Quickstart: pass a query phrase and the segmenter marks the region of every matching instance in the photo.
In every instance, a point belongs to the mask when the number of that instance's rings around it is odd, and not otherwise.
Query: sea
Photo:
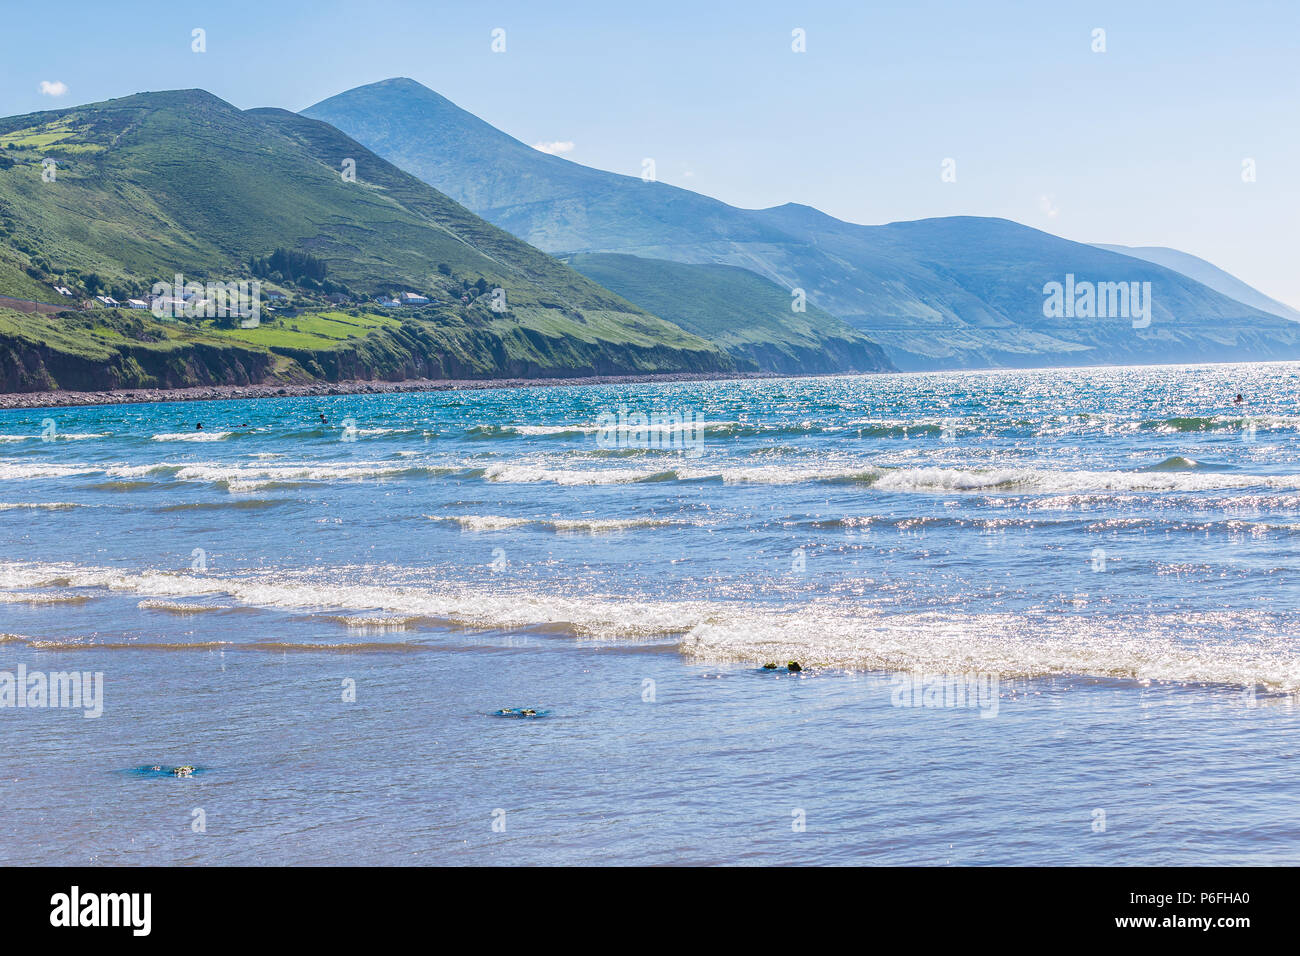
[[[487,864],[1292,864],[1300,862],[1300,364],[1258,364],[967,372],[540,387],[8,410],[0,419],[0,864]]]

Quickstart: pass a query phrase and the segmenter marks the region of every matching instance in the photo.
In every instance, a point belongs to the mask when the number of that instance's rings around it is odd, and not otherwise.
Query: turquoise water
[[[0,860],[9,863],[611,862],[1162,863],[1294,862],[1300,817],[1292,781],[1300,648],[1293,633],[1300,561],[1300,365],[937,374],[474,391],[0,412],[0,672],[102,673],[102,716],[86,720],[76,707],[0,708]]]

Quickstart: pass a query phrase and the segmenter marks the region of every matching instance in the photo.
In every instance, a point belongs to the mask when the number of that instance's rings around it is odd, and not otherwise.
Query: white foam
[[[522,436],[543,436],[573,434],[595,434],[599,429],[594,425],[576,425],[513,425],[501,426],[504,431],[513,432]]]
[[[0,460],[0,480],[8,481],[72,477],[97,473],[103,467],[87,464],[75,465],[63,465],[17,460]]]
[[[465,626],[491,628],[521,628],[550,625],[564,627],[582,636],[659,636],[684,632],[695,620],[695,616],[681,617],[685,605],[552,595],[500,589],[480,590],[448,584],[432,587],[366,585],[338,583],[340,571],[336,568],[327,582],[302,574],[236,578],[152,570],[136,571],[58,563],[0,562],[0,589],[51,587],[100,588],[167,599],[224,594],[247,606],[289,609],[341,609],[347,611],[380,611],[427,617]]]
[[[701,429],[714,429],[732,426],[738,423],[719,421],[649,422],[641,426],[624,422],[611,422],[606,425],[590,423],[581,423],[550,425],[525,425],[519,424],[496,426],[472,426],[471,431],[498,427],[504,432],[513,432],[521,436],[544,436],[578,434],[595,434],[603,432],[607,434],[672,434],[680,431],[695,432]]]
[[[346,612],[414,615],[472,627],[507,629],[554,626],[580,636],[620,638],[679,636],[681,651],[696,660],[750,662],[799,660],[804,666],[955,673],[977,670],[1008,677],[1068,674],[1137,679],[1267,686],[1290,692],[1300,691],[1300,653],[1289,634],[1295,627],[1252,610],[1116,616],[1063,613],[948,613],[890,614],[848,602],[828,601],[772,610],[722,601],[672,601],[508,588],[475,588],[446,583],[418,587],[341,583],[351,576],[374,580],[376,569],[333,569],[327,581],[300,571],[239,578],[55,564],[0,562],[0,589],[102,588],[165,599],[224,594],[247,606],[284,609],[340,609]]]
[[[1101,471],[1018,468],[967,469],[932,467],[900,469],[884,469],[873,485],[876,489],[896,491],[944,492],[995,491],[1029,494],[1091,493],[1104,492],[1191,492],[1263,487],[1282,490],[1300,488],[1300,475],[1257,475],[1217,472],[1169,471]]]
[[[32,440],[40,440],[45,441],[58,440],[71,441],[86,440],[104,437],[108,437],[110,433],[66,433],[54,431],[49,437],[38,434],[25,435],[21,434],[0,434],[0,442],[16,442]]]
[[[794,484],[817,482],[858,482],[879,491],[918,493],[991,492],[1027,495],[1055,495],[1073,493],[1195,492],[1259,487],[1277,490],[1300,490],[1300,475],[1265,475],[1230,472],[1166,471],[1119,471],[1063,470],[1026,467],[1007,468],[893,467],[850,461],[822,464],[736,466],[719,461],[717,468],[683,456],[680,464],[668,459],[663,467],[619,468],[568,468],[526,463],[490,466],[485,473],[487,480],[505,483],[553,483],[561,485],[596,485],[633,483],[657,480],[720,480],[725,483]]]
[[[142,609],[149,610],[158,610],[177,614],[188,615],[212,611],[223,610],[222,606],[149,599],[139,601],[137,606]]]
[[[0,503],[0,511],[19,510],[66,510],[87,506],[69,502],[20,502],[18,503]]]
[[[882,670],[921,670],[955,674],[975,670],[1007,677],[1065,674],[1136,679],[1220,683],[1245,686],[1259,683],[1292,692],[1300,690],[1300,655],[1292,638],[1282,633],[1252,638],[1242,636],[1261,624],[1250,612],[1211,612],[1107,618],[1078,614],[1017,615],[1000,613],[950,614],[845,614],[841,608],[817,607],[786,615],[741,614],[734,619],[704,623],[693,628],[682,642],[683,653],[699,659],[759,662],[797,660],[806,666]]]
[[[465,530],[475,532],[489,532],[524,526],[532,523],[530,519],[499,516],[484,516],[476,515],[454,516],[445,516],[425,515],[432,520],[442,522],[450,522],[458,524]]]
[[[232,492],[248,491],[286,483],[350,481],[390,478],[410,473],[412,465],[368,461],[366,462],[294,464],[275,465],[207,462],[179,464],[161,463],[142,465],[114,465],[103,469],[110,477],[127,479],[168,476],[176,480],[223,484]],[[450,472],[457,469],[447,468],[432,471]]]
[[[470,515],[446,516],[426,515],[430,520],[456,523],[466,531],[477,532],[488,532],[533,525],[559,533],[582,533],[593,534],[610,533],[643,528],[676,526],[684,523],[670,519],[642,518],[614,519],[586,518],[571,519],[549,518],[528,518],[487,515]]]
[[[492,465],[485,470],[485,479],[495,482],[524,484],[543,483],[553,483],[561,485],[591,485],[629,483],[644,481],[657,476],[668,474],[671,469],[586,469],[556,468],[532,464]]]
[[[230,437],[234,433],[229,431],[197,431],[174,433],[162,433],[153,435],[150,440],[157,441],[207,442],[220,441]]]

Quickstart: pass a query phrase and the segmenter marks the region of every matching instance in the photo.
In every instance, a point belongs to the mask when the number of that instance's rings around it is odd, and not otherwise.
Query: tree
[[[301,251],[278,248],[270,256],[262,258],[251,257],[249,261],[250,271],[259,278],[273,278],[276,273],[291,281],[300,283],[307,278],[319,283],[325,279],[328,267],[324,260]]]

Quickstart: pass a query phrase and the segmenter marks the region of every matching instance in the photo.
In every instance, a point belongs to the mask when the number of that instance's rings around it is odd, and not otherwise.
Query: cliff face
[[[824,337],[814,346],[799,344],[741,343],[727,347],[741,371],[771,371],[780,374],[795,375],[860,372],[865,371],[885,372],[895,370],[879,346],[860,338]]]
[[[720,373],[734,370],[736,364],[724,353],[712,348],[678,347],[655,342],[635,343],[584,340],[568,334],[549,335],[521,326],[510,329],[441,326],[413,320],[324,346],[311,348],[238,342],[132,316],[94,326],[91,319],[18,315],[0,310],[0,392],[83,391],[349,381],[400,381],[417,378],[462,379],[547,378],[675,373]]]
[[[338,349],[316,350],[275,347],[270,350],[306,372],[306,377],[332,382],[356,380],[459,379],[566,378],[605,375],[633,375],[672,372],[713,373],[731,371],[733,367],[721,353],[656,345],[651,347],[589,343],[567,337],[550,339],[520,330],[515,334],[523,342],[513,342],[492,332],[482,332],[452,346],[405,327],[401,331],[376,334]]]
[[[155,387],[191,387],[205,385],[243,385],[259,383],[270,377],[274,360],[270,354],[234,347],[224,347],[199,344],[183,349],[164,351],[127,346],[108,356],[96,356],[61,350],[53,346],[9,335],[0,336],[0,392],[27,392],[57,390],[83,391]]]

